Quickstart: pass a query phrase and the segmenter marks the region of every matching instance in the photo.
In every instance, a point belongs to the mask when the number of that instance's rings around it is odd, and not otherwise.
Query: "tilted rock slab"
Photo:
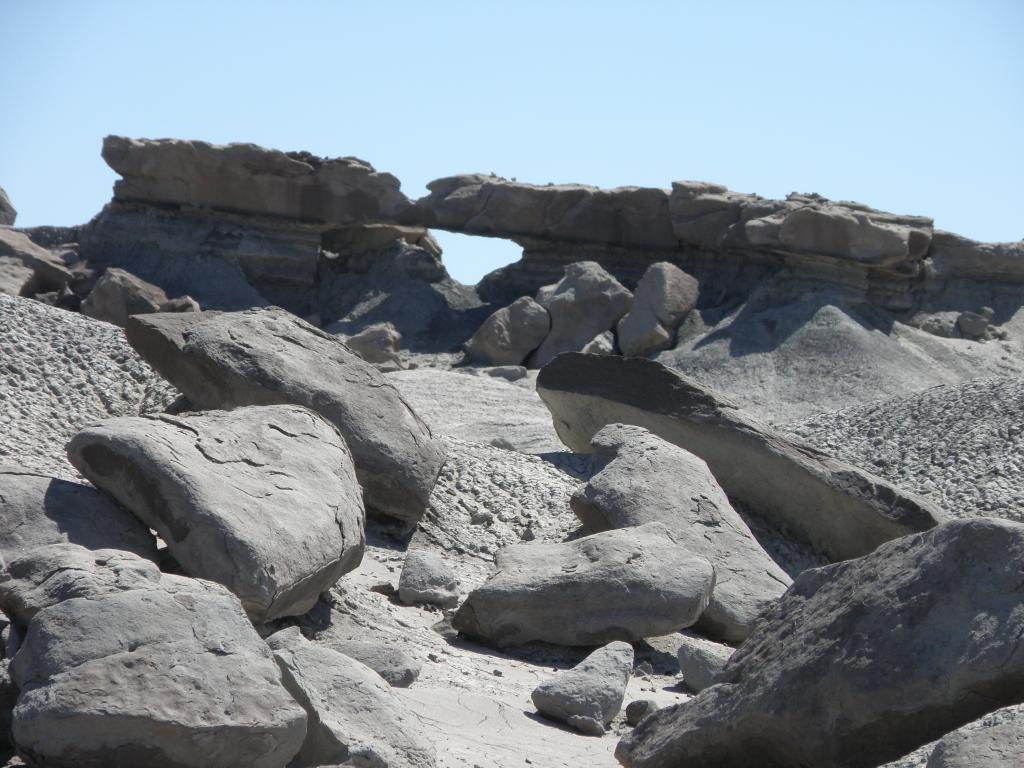
[[[81,312],[90,317],[124,327],[130,315],[158,312],[168,300],[166,293],[160,288],[124,270],[116,268],[107,268],[81,305]]]
[[[156,543],[148,528],[130,513],[116,504],[106,495],[87,485],[63,480],[19,467],[0,466],[0,565],[4,565],[35,547],[64,542],[74,543],[90,549],[122,549],[153,560],[157,557]]]
[[[627,685],[632,673],[634,654],[633,649],[628,643],[617,641],[596,650],[575,667],[536,687],[531,696],[533,703],[542,714],[565,723],[587,735],[601,736],[621,709]]]
[[[256,623],[308,611],[322,593],[361,562],[364,545],[364,510],[349,450],[335,428],[318,415],[299,406],[281,405],[173,416],[125,417],[101,422],[78,433],[68,445],[69,459],[90,481],[113,496],[162,536],[173,556],[190,575],[216,581],[235,593]]]
[[[675,541],[685,548],[706,558],[715,566],[716,580],[710,602],[697,624],[700,631],[732,642],[746,639],[760,611],[788,588],[792,580],[763,550],[742,518],[735,511],[703,460],[637,426],[614,424],[605,427],[591,440],[594,476],[572,497],[572,509],[590,531],[629,527],[657,521],[664,524]]]
[[[336,425],[350,448],[367,508],[412,524],[420,519],[445,457],[443,445],[376,368],[348,350],[342,342],[279,308],[231,313],[206,312],[131,317],[125,332],[130,343],[157,371],[177,387],[199,408],[214,409],[283,403],[303,404]]]
[[[711,564],[703,557],[676,544],[662,523],[652,523],[640,527],[603,532],[565,543],[512,545],[499,551],[496,557],[497,572],[468,596],[451,621],[455,630],[503,647],[537,640],[566,646],[601,645],[615,640],[632,641],[663,635],[693,625],[707,606],[716,579]]]
[[[73,276],[70,270],[58,256],[33,242],[25,233],[0,225],[0,257],[10,257],[18,260],[27,267],[33,270],[36,278],[41,281],[42,287],[57,288],[71,281]]]
[[[983,518],[950,522],[924,533],[900,538],[861,558],[804,572],[729,661],[718,683],[688,702],[660,711],[619,744],[616,756],[629,768],[681,768],[712,765],[727,768],[749,766],[753,754],[765,768],[804,765],[825,768],[865,768],[890,761],[989,711],[1024,700],[1024,656],[1019,652],[1024,626],[1024,524]]]
[[[1024,707],[1019,705],[994,712],[976,722],[965,726],[943,737],[935,747],[927,761],[927,768],[1019,768],[1024,755]]]
[[[623,423],[641,426],[703,459],[726,494],[796,533],[833,560],[857,557],[894,538],[932,528],[947,515],[923,499],[869,473],[784,436],[685,375],[648,359],[564,354],[540,371],[536,389],[552,414],[557,434],[572,451],[588,452],[590,439],[608,423]]]
[[[416,717],[381,678],[370,668],[342,654],[304,639],[298,629],[293,627],[274,634],[267,641],[282,672],[285,686],[308,713],[309,725],[305,740],[299,753],[290,765],[299,767],[340,764],[381,768],[431,768],[436,765],[435,751]]]
[[[547,310],[531,298],[523,296],[509,305],[498,310],[488,317],[465,345],[466,354],[472,359],[494,365],[520,365],[544,340],[551,329],[551,320]]]
[[[99,589],[86,596],[65,599],[37,611],[11,668],[21,693],[13,714],[13,737],[19,751],[35,763],[55,768],[106,768],[113,765],[142,765],[158,768],[216,765],[220,768],[283,768],[298,751],[306,734],[306,714],[284,688],[269,649],[256,633],[237,599],[218,584],[159,573],[151,563],[137,559],[131,569],[151,569],[147,587],[114,591]],[[116,577],[95,575],[93,582],[110,584]],[[109,559],[94,565],[96,572],[110,568]]]
[[[699,282],[670,262],[658,262],[647,268],[637,285],[634,295],[633,307],[617,324],[618,345],[625,356],[644,356],[671,346],[677,329],[686,316],[696,307],[699,291]]]
[[[17,212],[4,189],[0,186],[0,225],[14,225],[16,220]]]
[[[684,684],[690,690],[698,692],[712,685],[736,649],[729,646],[714,642],[689,631],[685,631],[680,634],[681,641],[677,653],[677,658]]]

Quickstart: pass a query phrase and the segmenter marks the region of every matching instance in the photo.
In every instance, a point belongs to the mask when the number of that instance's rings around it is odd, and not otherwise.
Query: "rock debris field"
[[[17,228],[15,202],[0,194],[0,763],[45,768],[510,768],[517,767],[1011,768],[1024,763],[1024,245],[978,243],[934,228],[933,221],[802,193],[773,201],[704,182],[674,182],[670,189],[532,185],[481,174],[438,178],[418,200],[366,161],[198,141],[105,138],[101,155],[119,176],[110,204],[82,226]],[[523,257],[467,287],[449,277],[432,228],[517,242]]]

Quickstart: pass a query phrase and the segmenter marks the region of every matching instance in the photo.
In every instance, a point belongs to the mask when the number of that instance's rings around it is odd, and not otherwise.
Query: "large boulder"
[[[93,483],[109,493],[159,534],[187,574],[219,582],[236,594],[251,617],[258,622],[307,612],[325,590],[362,561],[364,512],[351,456],[337,429],[316,414],[299,406],[243,407],[230,412],[116,418],[84,429],[68,443],[68,459]]]
[[[130,315],[159,312],[168,299],[166,294],[162,289],[143,280],[122,269],[110,268],[103,273],[81,305],[81,312],[86,315],[121,327],[125,326]]]
[[[26,267],[32,269],[40,289],[56,289],[70,282],[73,276],[71,271],[58,256],[33,242],[24,233],[5,226],[0,226],[0,257],[8,257],[18,260]]]
[[[32,618],[11,669],[21,693],[13,714],[12,735],[19,751],[34,764],[63,768],[103,768],[114,765],[144,765],[156,768],[213,765],[229,768],[281,768],[298,752],[306,732],[306,714],[284,688],[270,652],[254,630],[236,597],[215,583],[158,573],[152,565],[121,552],[116,563],[70,545],[55,545],[78,553],[81,564],[93,561],[94,583],[108,586],[122,574],[99,575],[99,571],[151,570],[136,588],[87,590],[40,608]],[[50,574],[36,570],[43,580]]]
[[[381,768],[431,768],[437,764],[434,748],[416,717],[374,671],[355,660],[333,650],[307,641],[295,627],[271,635],[267,641],[282,672],[284,685],[307,711],[309,727],[301,749],[290,765],[299,767],[340,764]]]
[[[536,687],[531,696],[533,703],[542,714],[565,723],[586,735],[601,736],[621,708],[628,682],[632,673],[634,654],[633,649],[628,643],[617,641],[596,650],[575,667]]]
[[[807,540],[815,548],[834,560],[860,556],[893,538],[929,529],[945,518],[945,513],[916,495],[904,491],[886,481],[795,440],[789,439],[683,374],[647,359],[565,354],[540,371],[536,389],[552,413],[557,434],[573,451],[588,451],[591,438],[608,423],[636,424],[702,458],[727,495]]]
[[[4,189],[0,186],[0,225],[14,225],[16,220],[17,212]]]
[[[132,552],[142,557],[155,559],[157,555],[155,540],[148,528],[137,519],[94,488],[80,483],[66,481],[27,469],[0,466],[0,566],[36,547],[63,542],[77,544],[89,549],[117,549]]]
[[[530,366],[539,368],[544,366],[560,353],[580,350],[598,335],[614,327],[616,323],[631,307],[632,294],[596,262],[577,262],[566,267],[564,276],[544,304],[551,318],[551,331],[530,358]]]
[[[648,267],[638,284],[634,294],[633,307],[617,324],[618,345],[623,354],[629,356],[644,356],[671,346],[677,329],[689,313],[696,307],[699,289],[698,281],[671,263],[659,262]]]
[[[472,591],[452,619],[452,626],[465,634],[503,647],[537,640],[568,646],[604,644],[615,640],[632,641],[667,634],[694,624],[708,604],[715,580],[713,566],[704,558],[677,545],[661,522],[638,527],[604,532],[563,543],[514,545],[500,550],[496,558],[497,570],[483,585]]]
[[[985,518],[947,523],[927,532],[897,539],[860,558],[804,572],[731,658],[716,684],[686,703],[660,711],[619,744],[616,757],[630,768],[659,768],[713,765],[728,768],[750,765],[751,754],[766,768],[800,765],[852,768],[873,766],[892,760],[991,710],[1024,700],[1024,659],[1018,651],[1024,627],[1024,525]]]
[[[423,512],[445,455],[442,445],[375,367],[348,350],[340,340],[315,328],[281,309],[268,309],[226,314],[215,312],[139,316],[131,318],[125,330],[130,343],[158,371],[182,391],[199,408],[229,408],[256,404],[295,403],[315,410],[338,428],[351,450],[367,507],[411,524],[417,521]]]
[[[493,365],[519,365],[542,343],[550,331],[551,320],[547,310],[531,298],[524,295],[508,306],[500,309],[486,319],[465,345],[466,354],[470,359]]]
[[[634,526],[656,521],[664,524],[675,541],[687,549],[705,557],[715,566],[716,582],[710,602],[697,625],[704,633],[736,643],[746,638],[760,612],[787,589],[792,580],[761,547],[742,518],[735,511],[703,460],[637,426],[614,424],[603,428],[591,441],[595,474],[572,498],[572,509],[591,531]]]
[[[21,259],[11,256],[0,256],[0,292],[15,296],[19,296],[30,291],[32,287],[32,281],[34,273],[33,269],[25,265]]]

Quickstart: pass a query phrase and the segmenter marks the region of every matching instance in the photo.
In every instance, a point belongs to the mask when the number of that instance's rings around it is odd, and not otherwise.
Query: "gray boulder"
[[[749,766],[751,754],[766,768],[800,765],[857,768],[888,762],[992,710],[1024,700],[1024,656],[1017,652],[1024,627],[1024,587],[1020,565],[1024,560],[1024,525],[983,518],[950,523],[884,544],[866,556],[802,573],[728,662],[717,683],[688,702],[660,711],[619,744],[616,755],[625,767]]]
[[[585,354],[608,355],[615,354],[616,339],[613,331],[606,331],[597,335],[590,341],[581,348],[580,352]]]
[[[1024,706],[1015,706],[994,712],[943,737],[935,747],[927,761],[927,768],[1019,768],[1024,754]]]
[[[625,713],[626,724],[631,727],[635,727],[642,720],[660,709],[659,705],[656,701],[649,699],[637,699],[629,703],[626,708]]]
[[[759,613],[789,587],[791,579],[758,544],[746,523],[734,509],[702,459],[654,435],[642,427],[614,424],[602,428],[591,440],[593,477],[572,496],[572,509],[590,531],[633,526],[656,521],[664,523],[673,539],[686,549],[705,557],[715,566],[716,580],[710,603],[700,618],[698,629],[704,633],[737,643],[747,637]]]
[[[715,642],[689,631],[683,631],[679,636],[681,640],[677,653],[677,657],[684,684],[692,691],[698,692],[713,685],[717,676],[721,673],[735,649],[729,646]]]
[[[4,189],[0,186],[0,225],[14,225],[16,220],[17,212]]]
[[[0,256],[0,292],[15,296],[23,295],[31,290],[34,271],[23,263],[21,259],[11,256]]]
[[[68,445],[68,458],[92,483],[109,493],[161,536],[177,561],[191,575],[219,582],[236,594],[256,623],[309,611],[320,594],[360,563],[364,545],[364,512],[350,452],[335,428],[318,415],[296,405],[239,408],[233,411],[174,416],[126,417],[108,420],[79,432]]]
[[[922,498],[902,490],[880,478],[779,433],[680,372],[646,359],[564,354],[540,371],[536,390],[550,410],[558,436],[572,451],[588,452],[592,436],[609,423],[636,424],[702,458],[726,494],[809,542],[814,548],[833,559],[858,557],[893,538],[932,528],[947,515]]]
[[[596,262],[579,262],[566,266],[564,276],[544,305],[551,317],[551,331],[530,358],[530,367],[541,368],[562,352],[579,351],[596,336],[614,327],[616,323],[631,307],[632,294]]]
[[[368,326],[356,334],[345,338],[345,343],[349,348],[363,359],[370,363],[398,368],[402,367],[399,351],[402,337],[391,322],[373,324]]]
[[[271,309],[229,313],[207,312],[132,317],[125,330],[130,343],[160,373],[179,388],[199,408],[229,408],[255,404],[294,403],[315,410],[338,428],[351,450],[367,507],[411,524],[420,519],[445,457],[443,447],[382,374],[349,350],[340,340],[315,328],[283,310]]]
[[[500,309],[487,318],[465,345],[466,354],[470,359],[492,365],[520,365],[545,339],[551,329],[551,320],[547,310],[531,298],[524,295],[508,306]]]
[[[379,641],[367,641],[352,639],[346,639],[327,633],[317,637],[318,644],[328,647],[365,665],[374,671],[392,687],[403,688],[411,686],[419,676],[422,664],[397,647],[386,645]]]
[[[460,595],[458,578],[452,569],[441,556],[433,552],[424,550],[409,550],[406,555],[399,582],[398,593],[400,601],[407,604],[425,603],[448,607],[454,606],[458,601]]]
[[[622,707],[625,691],[632,672],[634,654],[633,649],[628,643],[616,641],[596,650],[575,667],[536,687],[531,698],[538,711],[547,716],[565,723],[586,735],[601,736]]]
[[[130,315],[159,312],[168,299],[163,290],[121,269],[109,268],[103,274],[81,304],[81,312],[86,315],[121,327],[125,326]]]
[[[137,588],[115,591],[98,590],[85,596],[66,598],[38,611],[32,619],[11,669],[21,693],[13,713],[12,733],[19,752],[35,764],[65,768],[103,768],[114,765],[144,765],[159,768],[212,765],[228,768],[281,768],[298,752],[306,731],[306,715],[281,684],[279,672],[267,647],[255,632],[237,599],[218,584],[156,573]],[[94,565],[95,571],[120,569],[131,564],[132,556],[122,553],[122,560]],[[104,584],[121,577],[112,573],[94,580]],[[138,559],[131,568],[148,570],[152,565]]]
[[[676,330],[689,313],[696,307],[699,290],[699,282],[671,263],[659,262],[648,267],[638,284],[634,294],[633,307],[617,324],[618,343],[623,354],[629,356],[643,356],[668,348],[674,339]]]
[[[102,493],[84,484],[66,481],[26,469],[0,466],[0,566],[36,547],[68,541],[90,549],[115,549],[126,550],[146,558],[155,559],[157,555],[155,540],[148,528]]]
[[[298,768],[336,764],[382,768],[428,768],[436,765],[434,749],[415,716],[380,677],[366,666],[337,652],[306,641],[296,627],[273,634],[267,641],[282,672],[284,685],[307,711],[309,727],[301,749],[292,764]]]
[[[6,257],[18,260],[26,267],[32,269],[39,288],[48,290],[57,289],[71,281],[73,276],[71,271],[57,255],[33,242],[23,233],[5,226],[0,226],[0,257]]]
[[[676,544],[663,524],[651,523],[640,527],[602,532],[564,543],[513,545],[499,551],[496,557],[497,570],[484,584],[470,593],[451,621],[454,628],[470,636],[502,646],[521,644],[536,640],[567,646],[598,645],[616,640],[633,641],[669,633],[693,625],[708,604],[716,576],[710,562]]]

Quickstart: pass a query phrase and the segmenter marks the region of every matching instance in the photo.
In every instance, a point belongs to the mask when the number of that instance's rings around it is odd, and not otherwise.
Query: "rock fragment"
[[[508,306],[500,309],[487,318],[465,345],[466,354],[471,359],[491,365],[520,365],[544,341],[551,327],[551,320],[547,310],[531,298],[524,295]]]
[[[399,582],[398,591],[399,599],[406,604],[421,603],[433,604],[443,607],[451,607],[457,603],[460,595],[458,578],[453,570],[439,554],[425,550],[410,550],[406,555]]]
[[[633,307],[617,324],[618,344],[624,356],[645,356],[669,347],[674,339],[676,330],[689,313],[696,307],[699,290],[699,282],[671,263],[659,262],[648,267],[638,284],[634,296]]]

